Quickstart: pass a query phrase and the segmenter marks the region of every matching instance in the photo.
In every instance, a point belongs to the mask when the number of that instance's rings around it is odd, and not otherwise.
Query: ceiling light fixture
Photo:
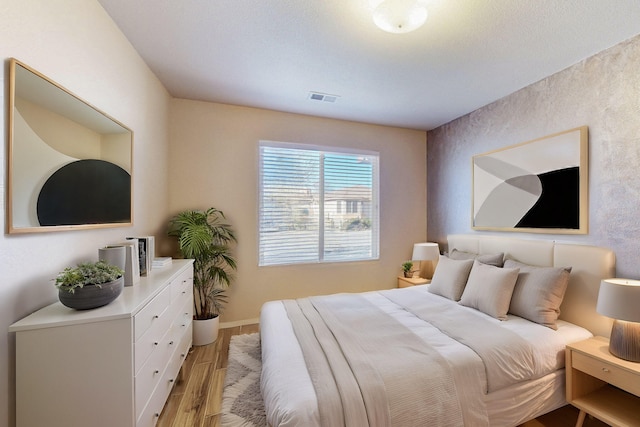
[[[428,15],[426,5],[428,0],[370,0],[370,5],[372,10],[374,23],[382,30],[392,33],[405,33],[416,30],[425,23]]]

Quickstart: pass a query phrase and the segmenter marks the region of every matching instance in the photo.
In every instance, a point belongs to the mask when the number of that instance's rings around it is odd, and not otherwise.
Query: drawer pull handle
[[[159,418],[160,414],[159,413],[155,413],[154,416],[157,418]]]
[[[158,319],[160,317],[158,315],[154,315],[153,317],[154,319]]]
[[[173,345],[174,343],[174,341],[170,341],[169,344],[169,345]]]
[[[159,370],[155,370],[154,373],[154,374],[158,374],[159,372]]]
[[[185,327],[186,325],[187,324],[182,324],[182,327]]]
[[[610,371],[608,368],[604,367],[602,369],[603,372],[607,373],[611,372]]]
[[[184,358],[185,356],[185,355],[183,352],[181,355],[181,358]]]
[[[170,379],[169,382],[172,383],[174,382],[174,379]]]
[[[159,343],[158,342],[154,342],[154,346],[157,346]]]

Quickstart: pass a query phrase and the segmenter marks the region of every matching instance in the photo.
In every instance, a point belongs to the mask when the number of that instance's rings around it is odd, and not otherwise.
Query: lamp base
[[[433,261],[427,260],[429,261],[420,261],[419,276],[421,278],[423,278],[429,280],[433,278],[433,275],[435,271],[435,265],[434,261]]]
[[[622,321],[620,320],[614,320],[609,345],[609,350],[611,354],[622,359],[634,362],[640,362],[640,323]]]

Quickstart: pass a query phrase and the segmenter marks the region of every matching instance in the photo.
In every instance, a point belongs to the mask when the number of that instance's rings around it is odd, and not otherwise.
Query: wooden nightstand
[[[428,284],[432,281],[428,279],[418,278],[406,278],[402,276],[398,276],[398,288],[402,288],[412,286],[419,285]]]
[[[568,345],[566,351],[566,398],[569,403],[581,410],[576,427],[581,426],[587,413],[613,426],[640,426],[640,363],[629,362],[611,355],[608,350],[609,340],[602,337],[596,337]]]

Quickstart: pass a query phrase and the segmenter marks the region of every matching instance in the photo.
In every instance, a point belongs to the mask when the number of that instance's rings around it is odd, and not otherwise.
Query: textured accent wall
[[[626,41],[432,131],[428,132],[428,207],[427,230],[429,240],[445,243],[447,234],[476,232],[471,229],[471,190],[472,184],[471,159],[474,155],[585,125],[589,127],[589,231],[587,235],[568,235],[504,233],[498,234],[522,237],[545,238],[609,247],[617,254],[617,276],[628,278],[640,278],[640,35]]]

